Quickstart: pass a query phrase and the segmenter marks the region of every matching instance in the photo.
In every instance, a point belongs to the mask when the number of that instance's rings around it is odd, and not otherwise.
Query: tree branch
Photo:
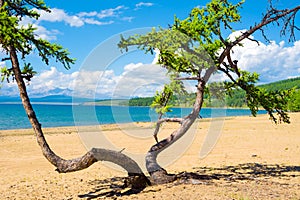
[[[203,80],[205,84],[207,83],[210,77],[217,69],[217,67],[216,66],[212,66],[206,70],[205,75],[204,75],[202,80]]]
[[[198,77],[177,77],[179,78],[175,78],[175,80],[199,80],[202,78]]]
[[[148,173],[150,174],[155,183],[164,183],[172,181],[174,177],[168,175],[166,171],[157,163],[157,158],[158,154],[167,148],[183,136],[191,126],[197,118],[199,114],[201,107],[202,107],[205,82],[201,79],[202,80],[198,80],[196,96],[196,100],[193,109],[190,114],[182,119],[183,120],[174,118],[174,121],[178,121],[177,122],[181,120],[181,124],[179,128],[175,131],[168,137],[160,141],[151,147],[146,156],[146,165]]]
[[[154,137],[157,143],[158,143],[158,139],[157,137],[161,124],[165,122],[175,122],[182,123],[183,119],[184,118],[162,118],[157,121],[155,130],[153,134]]]
[[[12,59],[9,57],[5,58],[2,58],[1,60],[2,62],[8,60]]]
[[[258,40],[253,39],[249,37],[247,39],[251,41],[256,42],[259,47],[260,45],[260,44]]]
[[[265,26],[271,23],[276,21],[281,18],[282,18],[291,13],[297,13],[300,8],[300,6],[298,6],[290,10],[272,10],[270,11],[266,14],[261,22],[248,30],[238,37],[232,42],[229,43],[229,44],[221,54],[218,60],[218,63],[223,63],[223,62],[225,58],[229,53],[232,48],[233,47],[237,45],[243,40],[247,38],[255,32],[255,31],[260,30]],[[272,15],[275,15],[273,18]]]
[[[82,156],[78,158],[67,160],[63,159],[54,153],[48,144],[45,138],[40,124],[31,105],[30,100],[27,93],[26,88],[19,65],[19,63],[15,48],[13,46],[9,46],[9,49],[12,66],[13,73],[18,86],[23,105],[29,120],[35,132],[36,138],[38,143],[41,148],[43,154],[47,160],[57,168],[56,170],[60,173],[64,173],[76,171],[84,169],[88,167],[94,163],[100,160],[109,161],[121,166],[126,169],[129,175],[138,175],[140,178],[136,181],[141,181],[145,184],[149,183],[149,181],[135,161],[120,152],[110,150],[102,149],[93,149]]]
[[[247,31],[237,38],[232,44],[232,46],[234,46],[241,42],[243,39],[247,38],[251,35],[256,31],[259,29],[260,29],[268,24],[269,24],[278,20],[279,19],[284,17],[291,13],[297,13],[300,8],[300,6],[298,6],[290,10],[287,9],[283,10],[271,10],[271,12],[267,13],[263,19],[261,23],[258,24],[251,29]],[[270,17],[273,15],[275,15],[274,17]]]
[[[228,71],[225,69],[219,66],[218,69],[219,70],[225,73],[230,79],[230,80],[236,84],[238,84],[236,81],[229,72],[230,71]]]
[[[237,65],[237,61],[232,61],[230,51],[227,56],[227,58],[230,68],[231,66],[232,71],[236,73],[238,76],[239,77],[240,77],[240,73],[238,68]]]

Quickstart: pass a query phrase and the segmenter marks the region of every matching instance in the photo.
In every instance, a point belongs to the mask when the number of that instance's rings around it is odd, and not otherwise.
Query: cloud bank
[[[120,17],[124,10],[128,9],[128,8],[122,5],[114,8],[111,8],[99,11],[99,12],[95,11],[87,12],[81,12],[73,14],[68,14],[65,10],[56,8],[52,8],[50,12],[36,10],[40,15],[40,16],[37,22],[47,21],[48,22],[63,22],[72,27],[79,27],[83,26],[87,24],[100,25],[105,25],[109,24],[114,23],[114,19],[116,19]],[[104,21],[99,21],[101,20],[106,20]]]
[[[49,30],[40,24],[43,22],[64,23],[71,27],[81,27],[85,25],[96,25],[100,26],[113,24],[117,21],[125,21],[130,22],[135,18],[132,16],[127,16],[123,13],[127,10],[129,10],[129,8],[123,5],[120,5],[113,8],[103,9],[105,10],[85,12],[84,11],[72,14],[69,13],[63,9],[55,8],[50,9],[51,12],[42,11],[37,9],[33,9],[41,15],[38,20],[33,19],[26,17],[22,18],[21,25],[33,24],[37,29],[36,33],[39,38],[50,40],[56,40],[56,36],[60,32],[57,30]],[[148,7],[153,6],[153,3],[145,2],[141,2],[136,4],[133,10],[140,9],[143,7]]]
[[[63,72],[59,72],[54,66],[47,70],[42,71],[34,77],[28,86],[28,91],[31,96],[42,96],[58,94],[71,95],[93,98],[128,98],[138,96],[142,97],[147,96],[153,96],[156,90],[161,88],[164,83],[168,82],[164,69],[156,65],[157,57],[159,51],[155,50],[156,55],[152,64],[134,63],[130,63],[124,66],[121,73],[116,74],[114,69],[103,71],[91,71],[83,70],[71,73]],[[274,41],[269,44],[265,44],[261,42],[257,43],[249,40],[245,40],[242,47],[234,47],[233,52],[233,59],[239,60],[238,64],[242,69],[252,72],[256,72],[260,74],[260,83],[267,83],[285,79],[300,76],[300,40],[288,45],[283,42],[276,43]],[[0,95],[11,96],[17,96],[18,92],[15,83],[5,83],[4,81],[3,86],[0,90]],[[213,77],[214,80],[224,80],[225,76],[218,74]],[[5,63],[0,63],[1,66]]]
[[[92,71],[82,70],[78,72],[74,72],[69,74],[60,72],[54,67],[53,67],[38,74],[28,83],[27,88],[29,95],[33,97],[38,97],[52,95],[65,95],[99,99],[114,98],[127,98],[139,96],[142,97],[154,95],[156,90],[162,88],[163,84],[168,82],[165,69],[164,69],[157,65],[137,63],[130,63],[124,67],[124,71],[119,75],[115,74],[114,70],[98,71]],[[18,94],[16,83],[12,82],[9,83],[3,82],[3,87],[0,91],[0,94],[4,96],[17,96]]]
[[[244,70],[252,72],[256,72],[260,74],[260,83],[267,83],[285,79],[300,76],[300,41],[296,41],[288,46],[286,45],[284,41],[277,43],[273,41],[269,44],[265,44],[259,41],[259,45],[255,42],[246,39],[243,43],[243,47],[237,46],[233,48],[233,57],[231,58],[238,60],[238,66]],[[231,37],[239,33],[237,32],[231,35]]]

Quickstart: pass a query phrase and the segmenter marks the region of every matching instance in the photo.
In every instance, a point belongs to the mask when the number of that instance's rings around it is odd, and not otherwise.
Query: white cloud
[[[121,19],[122,21],[133,22],[131,21],[135,18],[133,17],[122,17]]]
[[[97,15],[98,13],[95,11],[91,11],[93,12],[81,12],[77,15],[80,17],[93,17]]]
[[[137,10],[141,8],[142,7],[150,7],[154,5],[153,3],[147,2],[142,2],[138,3],[134,6],[136,7],[135,10]]]
[[[39,38],[47,40],[56,40],[57,38],[56,36],[59,34],[61,34],[60,31],[59,31],[55,29],[49,30],[42,26],[35,24],[32,26],[34,27],[38,30],[35,31],[35,33],[37,36]]]
[[[159,59],[160,50],[159,49],[155,49],[154,51],[155,55],[155,57],[152,62],[152,64],[157,64]]]
[[[162,87],[162,85],[168,82],[168,79],[165,74],[166,70],[157,65],[137,63],[138,64],[132,63],[126,65],[122,74],[116,75],[113,70],[101,71],[90,71],[82,70],[78,72],[74,72],[69,74],[60,72],[54,67],[52,67],[48,70],[43,71],[39,73],[33,78],[28,86],[28,92],[31,97],[63,94],[64,95],[70,95],[93,98],[127,98],[135,96],[153,96],[156,90]],[[13,83],[5,83],[0,91],[2,95],[9,96],[18,96],[17,84]]]
[[[161,88],[164,84],[170,82],[166,74],[166,69],[165,69],[158,65],[148,64],[144,64],[140,63],[136,64],[131,63],[124,68],[124,72],[119,77],[116,87],[114,88],[113,95],[116,98],[128,97],[143,96],[153,96],[158,88]]]
[[[26,17],[22,17],[21,25],[33,24],[37,29],[36,33],[38,38],[50,40],[56,40],[56,35],[60,33],[59,31],[55,30],[49,30],[40,24],[44,21],[60,23],[62,22],[69,26],[74,27],[81,27],[87,24],[100,26],[113,24],[117,21],[125,21],[130,22],[135,18],[131,16],[122,16],[125,10],[127,10],[130,8],[120,5],[113,8],[104,9],[99,11],[95,11],[74,13],[71,14],[62,9],[56,8],[50,8],[51,12],[42,11],[37,9],[33,9],[41,15],[38,20],[33,19]],[[141,2],[136,4],[134,9],[139,9],[143,7],[149,7],[154,5],[153,3]]]
[[[60,32],[56,30],[48,30],[40,24],[44,21],[51,22],[63,22],[68,25],[72,27],[81,27],[87,24],[100,26],[112,24],[116,21],[112,19],[127,21],[131,21],[134,17],[121,17],[122,12],[128,8],[122,5],[114,8],[105,9],[98,12],[97,11],[85,12],[81,12],[73,14],[68,14],[65,10],[57,8],[52,8],[50,12],[43,11],[35,9],[34,10],[40,14],[39,20],[35,20],[27,17],[22,18],[21,24],[26,26],[29,24],[33,24],[36,29],[37,27],[36,33],[38,38],[41,38],[51,40],[56,40],[56,36]]]
[[[101,21],[90,18],[87,18],[82,20],[87,24],[98,25],[102,26],[100,25],[107,25],[112,24],[115,22],[112,20],[105,22],[101,22]]]
[[[248,40],[243,40],[243,47],[237,47],[239,46],[233,48],[233,54],[232,59],[238,60],[238,66],[244,70],[252,72],[256,72],[260,74],[260,81],[264,83],[267,82],[272,82],[288,78],[297,75],[299,76],[300,64],[300,41],[296,41],[293,45],[287,47],[283,41],[278,43],[273,41],[269,44],[265,44],[259,41],[259,45],[255,42]],[[232,34],[236,35],[237,33]]]
[[[55,67],[51,67],[50,70],[46,70],[33,77],[30,83],[30,85],[28,85],[28,93],[31,95],[35,96],[54,95],[50,92],[52,91],[56,91],[60,90],[61,92],[60,94],[70,95],[70,90],[72,90],[74,82],[74,77],[75,79],[78,73],[79,72],[75,72],[71,74],[66,74],[62,72],[59,72]]]
[[[124,73],[122,74],[130,73],[128,72],[133,71],[138,68],[142,66],[144,64],[140,63],[136,63],[138,64],[132,63],[125,65],[124,69]]]
[[[126,7],[122,5],[123,6],[117,6],[116,8],[112,8],[103,10],[99,13],[97,15],[98,18],[103,19],[101,18],[114,17],[118,17],[122,10],[127,9]]]
[[[130,63],[124,67],[123,73],[119,75],[115,75],[114,70],[110,70],[100,73],[97,76],[95,72],[88,72],[86,71],[80,72],[80,77],[77,77],[76,88],[76,95],[84,94],[90,97],[105,98],[128,98],[134,96],[152,96],[155,92],[158,87],[168,81],[165,74],[165,70],[159,66],[155,65],[138,63]]]
[[[5,62],[4,61],[0,61],[0,68],[5,66]]]
[[[40,23],[35,20],[31,19],[27,17],[25,17],[21,19],[23,20],[21,21],[20,22],[20,26],[28,27],[29,23],[30,24],[36,29],[35,32],[36,37],[39,38],[49,40],[55,40],[58,38],[55,36],[61,33],[59,31],[55,29],[49,30],[44,27],[38,24]]]
[[[75,15],[81,18],[91,17],[95,17],[99,19],[107,18],[111,18],[113,17],[115,18],[120,16],[121,13],[122,15],[123,10],[125,10],[128,8],[126,7],[122,5],[121,5],[114,8],[105,9],[100,11],[100,12],[95,11],[87,12],[81,12]]]
[[[118,77],[116,77],[113,71],[114,70],[102,71],[87,71],[83,70],[79,72],[78,71],[78,76],[74,79],[72,88],[74,97],[75,96],[94,98],[96,97],[99,98],[106,98],[110,97],[110,96],[112,89],[116,84]]]
[[[67,14],[64,10],[56,8],[52,8],[51,11],[52,12],[41,11],[37,10],[38,13],[39,11],[40,16],[38,20],[39,21],[58,22],[64,22],[71,26],[72,27],[79,27],[84,25],[84,21],[79,17],[75,15],[71,15]]]
[[[260,76],[259,84],[268,83],[286,79],[300,76],[300,41],[296,41],[292,44],[286,45],[284,41],[277,43],[274,41],[272,41],[268,44],[258,41],[259,45],[255,42],[247,39],[242,42],[243,46],[236,46],[233,48],[232,57],[233,60],[238,60],[238,66],[243,70],[253,72],[257,72]],[[217,73],[212,76],[211,81],[229,80],[224,73]],[[231,34],[229,37],[232,40],[241,34],[244,30],[240,30],[242,31],[237,31]],[[255,39],[252,35],[250,39]]]

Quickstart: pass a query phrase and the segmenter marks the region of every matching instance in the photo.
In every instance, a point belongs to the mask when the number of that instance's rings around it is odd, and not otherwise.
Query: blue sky
[[[51,14],[43,13],[37,22],[25,18],[24,23],[33,23],[37,28],[37,35],[41,37],[62,45],[71,52],[71,56],[77,59],[71,70],[66,70],[54,61],[48,66],[43,65],[35,55],[29,58],[38,73],[37,77],[30,83],[28,91],[33,96],[60,94],[72,95],[71,91],[84,96],[100,98],[140,96],[149,96],[165,82],[164,71],[146,67],[154,60],[155,55],[146,55],[142,52],[133,52],[122,56],[119,51],[114,47],[103,49],[103,42],[118,38],[120,33],[135,29],[140,29],[159,26],[166,27],[174,21],[174,14],[181,19],[187,17],[192,8],[198,6],[204,6],[208,1],[193,0],[185,1],[181,0],[167,1],[152,0],[148,1],[133,0],[127,1],[120,0],[116,1],[90,0],[86,1],[68,0],[59,1],[55,0],[44,0],[51,9]],[[279,38],[279,28],[269,26],[267,32],[273,42],[269,44],[264,41],[260,34],[255,34],[254,38],[262,42],[259,47],[248,41],[243,49],[236,49],[236,57],[246,70],[255,71],[261,74],[261,84],[300,75],[300,41],[288,43],[286,38]],[[246,29],[260,20],[267,7],[267,0],[247,0],[241,10],[242,22],[233,26],[237,30]],[[16,87],[12,83],[8,84],[4,83],[0,91],[0,95],[13,96],[17,95]],[[89,61],[91,52],[98,50],[99,60],[92,60],[96,68],[99,63],[99,69],[94,68],[92,72],[88,72],[85,62]],[[105,53],[116,52],[116,57],[108,68],[101,65],[101,59],[106,57]],[[299,4],[297,0],[291,0],[275,4],[280,8],[290,8]],[[120,85],[126,85],[128,92],[116,97],[117,92],[124,91]],[[83,76],[80,72],[85,73],[86,77],[82,79],[78,78]],[[300,40],[298,31],[296,35],[296,40]],[[285,69],[283,73],[279,70],[282,66]],[[300,25],[299,15],[296,21]],[[149,75],[146,79],[143,73]],[[83,88],[78,90],[78,85]],[[138,77],[137,72],[142,76]]]

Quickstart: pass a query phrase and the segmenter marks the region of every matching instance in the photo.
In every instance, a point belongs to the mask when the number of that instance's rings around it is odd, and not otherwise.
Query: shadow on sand
[[[175,177],[175,181],[169,184],[179,185],[177,184],[212,184],[218,180],[223,180],[233,182],[243,180],[254,180],[275,177],[285,177],[287,178],[300,177],[300,166],[288,166],[273,164],[275,165],[266,164],[250,163],[246,163],[233,166],[228,166],[217,168],[212,168],[204,167],[194,168],[195,172],[182,172],[177,174],[173,174]],[[128,186],[128,177],[115,177],[102,180],[95,180],[88,182],[94,189],[86,194],[82,194],[78,195],[79,198],[88,199],[93,199],[107,197],[120,197],[138,193],[142,192],[145,188],[138,189],[133,189]],[[154,190],[147,190],[148,192]]]

